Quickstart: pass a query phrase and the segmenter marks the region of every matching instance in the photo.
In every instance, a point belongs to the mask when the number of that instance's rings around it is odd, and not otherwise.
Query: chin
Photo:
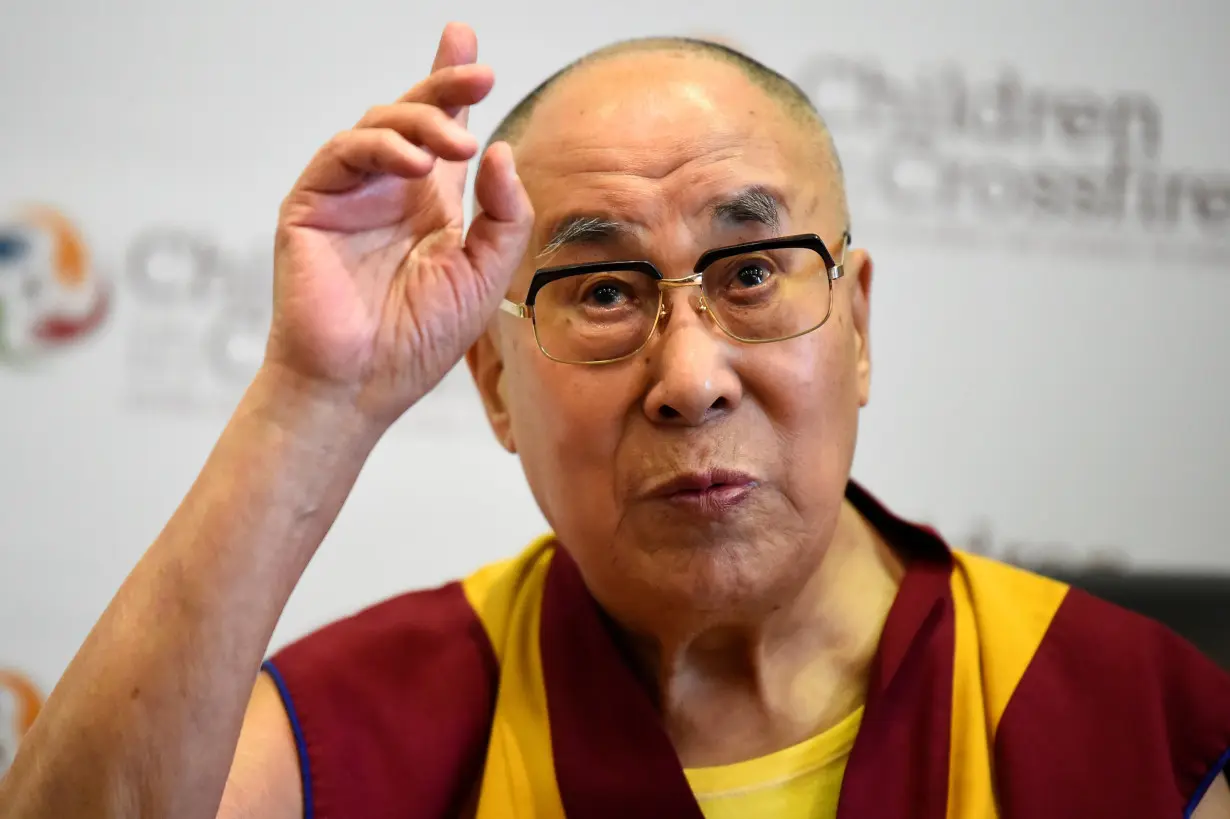
[[[749,620],[765,616],[798,594],[812,574],[808,567],[820,563],[814,536],[778,530],[768,537],[763,528],[748,527],[753,531],[728,531],[690,527],[673,536],[670,529],[660,529],[652,539],[620,539],[603,565],[586,580],[595,595],[608,611],[630,629],[653,631],[663,627],[700,628],[708,624]]]

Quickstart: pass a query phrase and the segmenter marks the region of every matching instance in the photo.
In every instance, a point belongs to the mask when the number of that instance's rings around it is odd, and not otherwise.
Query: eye
[[[737,270],[734,277],[737,283],[747,288],[753,288],[764,284],[770,276],[768,269],[761,263],[748,261],[742,264]]]
[[[712,301],[745,306],[765,303],[779,295],[780,288],[788,284],[789,270],[783,270],[780,261],[768,253],[748,253],[722,260],[705,273],[705,293]]]
[[[609,280],[593,285],[585,295],[585,300],[590,301],[602,307],[609,307],[616,306],[626,295],[617,283]]]

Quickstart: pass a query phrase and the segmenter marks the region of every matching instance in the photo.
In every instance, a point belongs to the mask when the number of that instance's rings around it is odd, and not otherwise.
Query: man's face
[[[550,524],[578,564],[591,591],[628,626],[649,628],[668,609],[726,617],[755,616],[809,579],[834,529],[853,455],[859,407],[867,401],[869,370],[866,341],[870,266],[863,253],[846,253],[846,276],[835,283],[832,314],[823,328],[798,338],[762,345],[733,341],[697,308],[697,287],[667,290],[667,318],[641,353],[614,364],[583,366],[553,362],[537,348],[531,324],[500,314],[495,332],[476,345],[470,360],[498,437],[519,455],[532,490]],[[668,278],[688,276],[701,253],[711,248],[795,233],[818,233],[838,257],[845,223],[818,137],[733,66],[695,55],[643,52],[606,58],[565,77],[541,102],[515,149],[518,170],[536,209],[535,233],[510,295],[521,301],[537,267],[619,259],[647,259]],[[712,506],[654,491],[672,478],[716,473],[753,483]],[[625,230],[539,255],[559,223],[579,215],[626,224]],[[713,207],[756,187],[777,198],[778,225]]]

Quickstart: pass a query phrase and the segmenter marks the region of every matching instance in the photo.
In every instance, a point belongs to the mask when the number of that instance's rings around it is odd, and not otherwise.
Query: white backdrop
[[[272,2],[43,1],[6,7],[0,35],[0,207],[12,221],[0,235],[0,662],[49,690],[118,585],[189,487],[251,371],[266,320],[269,243],[278,202],[318,143],[423,76],[444,22],[463,18],[479,30],[481,59],[497,68],[496,91],[471,119],[481,137],[522,94],[566,61],[613,39],[657,33],[726,37],[803,84],[830,116],[850,174],[855,237],[877,260],[873,299],[874,391],[861,433],[855,474],[899,512],[936,523],[955,544],[1014,559],[1115,560],[1140,570],[1230,570],[1222,515],[1230,497],[1230,140],[1228,5],[1216,0],[1167,7],[1142,0],[1069,0],[1014,4],[877,0],[838,4],[625,1],[613,6],[539,0],[517,3]],[[518,549],[544,526],[514,460],[493,443],[465,374],[458,373],[387,436],[286,611],[274,645],[391,593],[448,579]],[[43,202],[72,221],[82,238],[19,209]]]

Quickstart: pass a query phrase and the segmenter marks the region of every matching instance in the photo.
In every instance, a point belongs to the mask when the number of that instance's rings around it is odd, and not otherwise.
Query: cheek
[[[767,346],[752,370],[746,374],[745,380],[776,426],[787,435],[820,435],[848,418],[850,408],[857,409],[856,372],[852,333],[844,316],[834,316],[832,320],[817,332],[797,339]]]
[[[561,536],[580,521],[588,525],[609,525],[614,514],[614,471],[613,464],[625,426],[629,402],[617,371],[599,372],[553,362],[540,355],[518,367],[510,397],[511,421],[517,447],[527,480],[547,519]]]
[[[847,317],[836,316],[815,334],[781,344],[745,379],[778,434],[785,458],[784,471],[792,500],[799,505],[809,505],[808,498],[827,498],[835,486],[844,485],[852,459],[860,404],[852,333]]]

